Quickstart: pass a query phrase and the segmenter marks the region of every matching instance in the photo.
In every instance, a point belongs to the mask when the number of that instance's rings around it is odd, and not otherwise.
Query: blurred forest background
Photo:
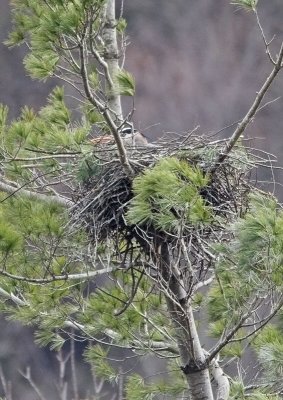
[[[199,125],[198,133],[212,134],[243,117],[271,68],[254,16],[231,5],[228,0],[167,0],[124,0],[124,15],[128,22],[128,43],[125,66],[135,77],[137,86],[134,118],[135,124],[153,141],[164,134],[187,132]],[[31,393],[24,379],[19,373],[27,366],[31,366],[34,379],[44,391],[53,387],[52,381],[58,373],[55,358],[46,351],[37,349],[33,342],[31,331],[14,323],[2,320],[0,332],[0,363],[7,380],[11,380],[14,399],[27,400],[37,399],[36,395]],[[37,110],[45,104],[47,94],[57,82],[50,80],[45,83],[32,81],[25,73],[22,63],[25,52],[23,47],[11,49],[6,48],[2,43],[7,37],[11,26],[9,0],[1,0],[0,20],[0,101],[10,107],[10,118],[16,118],[25,104]],[[252,146],[276,155],[280,166],[283,152],[283,97],[261,110],[247,131],[248,138],[257,138],[251,141]],[[267,38],[271,39],[275,35],[274,48],[282,36],[282,26],[283,12],[282,0],[265,1],[261,0],[259,7],[260,16]],[[271,101],[283,95],[283,75],[281,74],[267,95],[265,102]],[[276,193],[282,201],[283,192],[280,186],[283,173],[276,169],[274,176],[277,182]],[[261,171],[259,179],[266,181],[272,178],[270,171]],[[230,127],[221,132],[222,137],[229,135],[232,131]],[[86,366],[82,366],[81,374],[87,378],[85,371]],[[267,190],[274,191],[274,186],[270,185]],[[157,366],[152,364],[151,375]],[[70,100],[72,107],[76,108],[74,101]],[[67,90],[69,96],[75,95],[71,91]],[[126,108],[132,106],[126,103]]]

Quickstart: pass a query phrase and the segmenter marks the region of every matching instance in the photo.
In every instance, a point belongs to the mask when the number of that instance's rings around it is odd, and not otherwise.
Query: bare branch
[[[266,54],[268,55],[270,62],[274,65],[276,65],[276,61],[273,58],[270,52],[269,47],[273,40],[273,38],[268,42],[267,42],[263,28],[260,21],[258,13],[256,8],[255,6],[254,10],[253,10],[256,16],[257,24],[261,34],[261,36],[263,40],[266,50]]]
[[[28,382],[37,395],[40,400],[46,400],[46,398],[44,397],[39,389],[33,380],[31,376],[31,374],[30,367],[27,367],[26,372],[20,372],[21,374]]]
[[[216,170],[221,163],[225,160],[237,142],[238,140],[245,130],[247,126],[252,120],[258,110],[263,99],[267,91],[281,69],[282,68],[283,48],[283,44],[282,42],[280,49],[276,62],[272,71],[262,86],[257,95],[252,105],[249,110],[245,116],[241,121],[228,141],[222,153],[220,153],[210,171],[212,174]]]
[[[6,378],[3,371],[1,364],[0,366],[0,378],[2,385],[4,391],[5,397],[6,400],[12,400],[11,382],[6,380]]]
[[[67,394],[68,384],[65,378],[66,372],[66,365],[69,359],[69,354],[65,357],[63,357],[62,349],[61,351],[60,349],[57,355],[57,359],[59,363],[59,383],[58,387],[60,398],[60,400],[67,400]]]

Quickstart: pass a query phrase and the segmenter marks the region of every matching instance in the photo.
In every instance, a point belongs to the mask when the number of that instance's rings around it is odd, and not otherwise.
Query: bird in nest
[[[136,148],[141,147],[151,146],[147,139],[142,133],[135,129],[134,128],[132,124],[127,124],[127,126],[125,126],[120,130],[119,131],[121,137],[126,147]],[[91,143],[95,145],[102,145],[102,146],[110,144],[114,144],[114,137],[111,135],[105,135],[103,136],[102,136],[91,139]]]

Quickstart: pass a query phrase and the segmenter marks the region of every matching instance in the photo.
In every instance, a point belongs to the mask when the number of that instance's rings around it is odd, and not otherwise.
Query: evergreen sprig
[[[124,70],[120,70],[118,74],[117,73],[116,78],[118,85],[118,91],[120,95],[130,96],[134,96],[135,92],[135,82],[134,78],[130,72]]]
[[[231,3],[232,5],[236,5],[243,8],[247,10],[255,10],[256,6],[257,6],[258,0],[238,0],[236,1],[232,1]]]
[[[203,223],[203,224],[211,222],[211,215],[210,208],[206,205],[204,200],[199,193],[201,188],[208,184],[208,179],[198,167],[191,166],[185,161],[181,161],[174,157],[169,157],[161,160],[151,169],[146,170],[143,174],[134,179],[133,186],[134,196],[130,204],[127,216],[129,223],[138,224],[153,224],[156,228],[177,233],[182,226],[188,227]]]

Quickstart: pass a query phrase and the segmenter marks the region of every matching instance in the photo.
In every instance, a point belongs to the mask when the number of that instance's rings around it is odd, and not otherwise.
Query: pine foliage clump
[[[133,198],[131,202],[127,216],[129,223],[134,224],[152,224],[154,228],[165,231],[176,233],[182,229],[182,223],[185,230],[195,225],[208,223],[212,220],[209,206],[205,204],[205,200],[201,194],[201,190],[208,184],[209,178],[199,168],[190,166],[186,160],[179,160],[175,157],[168,157],[160,160],[153,168],[146,170],[133,181]]]

